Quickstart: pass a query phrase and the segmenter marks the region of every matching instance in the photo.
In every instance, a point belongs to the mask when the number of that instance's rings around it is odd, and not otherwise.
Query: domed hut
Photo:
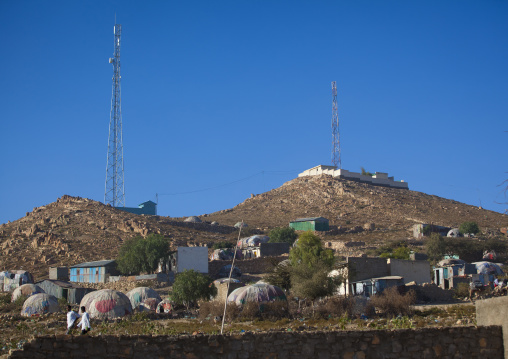
[[[29,316],[60,312],[58,311],[60,310],[57,298],[51,295],[43,293],[39,293],[31,296],[24,302],[21,312],[21,316]]]
[[[279,300],[287,300],[286,296],[283,290],[279,287],[268,284],[259,283],[257,284],[251,285],[239,288],[235,290],[228,296],[227,301],[236,303],[238,305],[242,305],[247,302],[264,303]]]
[[[79,305],[85,307],[91,318],[104,320],[105,319],[113,319],[132,314],[132,307],[129,299],[125,294],[118,291],[108,289],[104,289],[89,293],[84,297]]]
[[[173,306],[173,303],[171,299],[169,298],[167,298],[158,303],[156,311],[158,313],[165,313],[170,314]]]
[[[154,290],[148,287],[137,287],[128,292],[127,291],[127,296],[129,299],[131,303],[132,308],[135,309],[145,300],[149,298],[153,298],[155,299],[159,302],[162,300],[159,294]]]
[[[195,216],[189,216],[191,217],[187,217],[184,221],[184,222],[197,223],[202,223],[201,219],[199,217]]]
[[[158,304],[162,301],[156,298],[146,298],[145,300],[140,303],[138,307],[139,309],[139,311],[153,311],[155,312],[158,306]]]
[[[46,293],[43,289],[38,286],[34,284],[24,284],[16,288],[13,292],[11,296],[11,302],[15,302],[18,298],[22,296],[27,297],[40,293]]]

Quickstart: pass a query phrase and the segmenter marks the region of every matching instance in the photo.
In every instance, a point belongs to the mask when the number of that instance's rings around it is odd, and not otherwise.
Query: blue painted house
[[[107,282],[110,275],[118,275],[119,273],[116,268],[116,264],[115,260],[100,260],[102,261],[87,262],[75,265],[70,268],[70,282],[93,283],[103,283]]]
[[[157,204],[154,202],[149,200],[138,205],[138,208],[130,207],[114,207],[117,209],[135,214],[142,215],[142,214],[147,215],[157,215]]]

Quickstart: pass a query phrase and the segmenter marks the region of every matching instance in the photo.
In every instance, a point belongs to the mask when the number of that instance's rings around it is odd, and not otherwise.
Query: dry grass
[[[374,307],[377,312],[389,317],[400,315],[404,316],[412,314],[412,310],[411,305],[415,303],[416,295],[414,291],[410,291],[403,295],[399,293],[396,287],[390,287],[392,288],[385,289],[382,294],[378,295],[374,295],[370,300],[369,305]]]

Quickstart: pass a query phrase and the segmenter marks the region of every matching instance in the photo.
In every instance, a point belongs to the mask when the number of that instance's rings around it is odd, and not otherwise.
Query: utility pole
[[[332,129],[332,152],[331,157],[332,161],[332,165],[337,167],[337,168],[341,169],[341,156],[340,143],[339,122],[338,113],[337,98],[337,94],[336,81],[332,81],[331,85],[332,87],[332,119],[331,123]]]
[[[114,57],[108,59],[113,66],[113,79],[111,106],[109,130],[105,191],[105,204],[109,204],[114,207],[125,207],[124,169],[123,152],[122,126],[121,105],[121,88],[120,83],[121,79],[120,66],[121,24],[115,24],[114,29]]]

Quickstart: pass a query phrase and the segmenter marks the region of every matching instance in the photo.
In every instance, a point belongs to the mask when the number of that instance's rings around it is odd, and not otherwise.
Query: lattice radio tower
[[[339,122],[338,113],[337,98],[337,94],[336,81],[332,81],[331,85],[332,87],[332,124],[331,122],[332,130],[332,156],[331,154],[332,161],[332,165],[337,167],[341,170],[341,156],[340,143]]]
[[[113,64],[113,78],[109,133],[107,163],[105,189],[105,204],[110,204],[115,207],[125,207],[124,170],[123,151],[122,128],[121,103],[121,90],[120,81],[121,81],[120,68],[121,24],[115,24],[114,29],[114,57],[109,59],[109,63]]]

